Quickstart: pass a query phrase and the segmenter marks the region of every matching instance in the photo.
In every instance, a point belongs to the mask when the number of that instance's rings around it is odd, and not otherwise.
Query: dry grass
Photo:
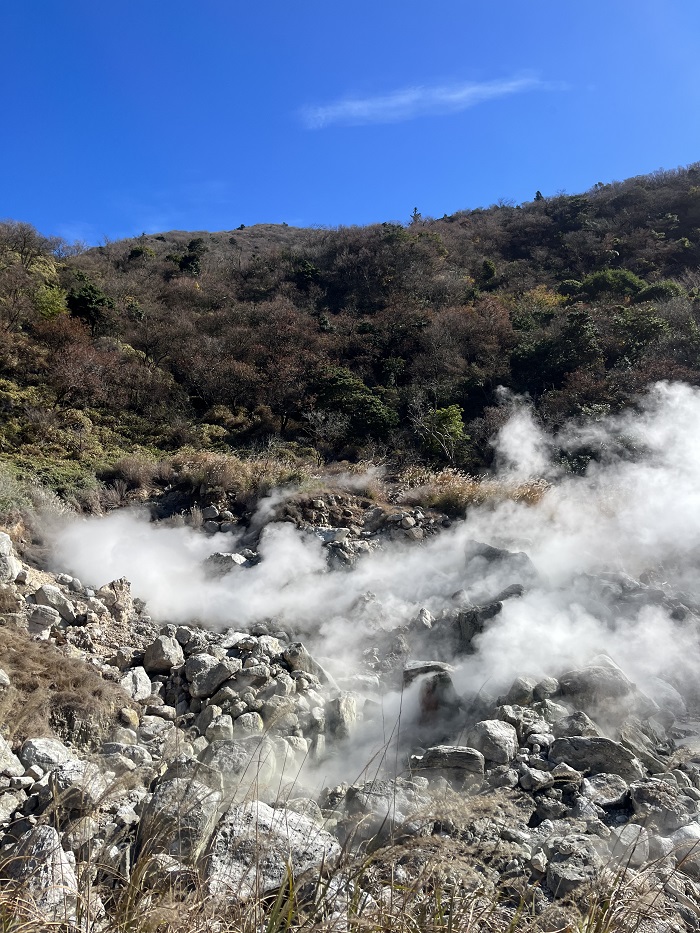
[[[9,624],[0,625],[0,664],[9,676],[12,685],[0,694],[0,721],[3,725],[5,737],[13,743],[32,737],[50,736],[67,728],[87,733],[84,737],[99,743],[100,735],[114,723],[117,712],[120,708],[130,705],[131,701],[117,685],[104,680],[82,660],[68,657],[52,644],[33,640],[24,632]]]
[[[511,483],[486,476],[474,477],[452,468],[444,469],[436,473],[422,467],[411,467],[402,473],[398,481],[401,490],[400,501],[409,505],[421,505],[441,510],[451,515],[461,515],[470,506],[511,501],[532,505],[539,503],[551,485],[542,479]]]
[[[171,461],[174,477],[177,482],[186,482],[203,494],[207,491],[218,491],[241,499],[265,494],[275,487],[304,483],[312,473],[311,464],[290,454],[285,455],[273,449],[269,454],[247,457],[230,454],[194,451],[177,454]]]

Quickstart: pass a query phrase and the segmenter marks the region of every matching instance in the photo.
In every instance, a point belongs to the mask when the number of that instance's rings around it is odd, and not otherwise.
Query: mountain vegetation
[[[196,455],[268,451],[294,468],[302,463],[370,459],[482,472],[492,456],[489,440],[507,415],[501,387],[530,398],[540,419],[552,430],[571,417],[598,417],[630,405],[648,383],[665,378],[700,383],[700,162],[684,168],[596,186],[583,194],[543,197],[518,205],[505,203],[431,219],[414,210],[408,222],[330,229],[304,229],[264,224],[217,233],[171,231],[82,248],[42,235],[29,224],[10,220],[0,223],[0,455],[12,479],[37,479],[62,494],[87,501],[101,481],[134,482],[135,464],[153,478],[163,466]]]

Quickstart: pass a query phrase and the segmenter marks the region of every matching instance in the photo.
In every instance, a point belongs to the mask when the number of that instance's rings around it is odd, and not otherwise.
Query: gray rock
[[[356,697],[351,693],[344,693],[326,703],[326,716],[329,730],[336,738],[343,739],[347,738],[351,735],[357,720],[357,706]]]
[[[472,774],[484,775],[484,756],[477,749],[464,746],[453,746],[441,745],[428,748],[422,756],[412,756],[410,762],[412,771],[423,771],[444,770],[466,772]]]
[[[600,666],[592,665],[584,668],[576,669],[562,674],[559,678],[560,692],[563,697],[569,698],[578,703],[595,702],[605,699],[626,697],[635,690],[635,686],[617,666]]]
[[[504,704],[526,706],[533,702],[533,695],[537,682],[535,678],[519,676],[515,679],[510,688],[503,701]]]
[[[254,801],[231,809],[221,820],[212,841],[206,862],[205,875],[208,888],[212,895],[232,897],[243,900],[275,891],[285,880],[289,867],[297,880],[304,872],[318,869],[321,865],[332,866],[340,855],[340,846],[336,839],[306,816],[287,808],[273,809],[260,801]]]
[[[190,687],[190,692],[193,697],[200,698],[211,697],[221,685],[241,669],[242,665],[240,659],[228,658],[222,660],[206,653],[198,653],[190,656],[185,663],[185,675]]]
[[[40,767],[44,772],[49,771],[75,757],[59,739],[47,738],[27,739],[21,746],[18,757],[26,769],[34,765]]]
[[[18,788],[0,794],[0,825],[6,824],[27,799],[27,794],[23,788]],[[31,786],[31,781],[28,779],[28,786]],[[22,780],[20,777],[15,780]]]
[[[518,584],[523,587],[535,586],[539,581],[539,575],[530,558],[523,552],[513,552],[476,541],[469,541],[465,549],[466,567],[466,578],[501,587],[506,579],[511,581],[511,585]]]
[[[585,712],[579,711],[563,717],[554,722],[552,730],[556,738],[575,736],[602,737],[603,733]]]
[[[664,835],[671,833],[685,825],[695,818],[697,811],[697,803],[683,794],[677,785],[661,780],[648,780],[632,783],[629,789],[630,799],[635,817],[652,832]]]
[[[147,647],[144,656],[143,668],[149,673],[169,673],[173,667],[180,667],[184,662],[184,654],[181,646],[175,638],[163,635],[159,635],[152,644]]]
[[[554,677],[543,677],[536,685],[533,691],[534,700],[542,701],[559,694],[559,683]]]
[[[57,610],[45,605],[37,605],[32,608],[28,618],[28,631],[31,636],[37,637],[42,640],[48,639],[51,633],[52,628],[60,626],[61,617]]]
[[[548,838],[544,846],[544,851],[548,860],[546,874],[547,885],[555,898],[563,898],[580,886],[592,882],[602,863],[590,837],[575,833],[564,836],[553,836]]]
[[[325,670],[309,653],[305,647],[300,641],[287,646],[283,653],[283,657],[288,666],[290,671],[297,671],[312,674],[318,678],[320,682],[326,684],[333,689],[337,689],[337,685],[332,677]]]
[[[617,774],[627,781],[641,780],[644,776],[644,768],[626,747],[607,738],[596,737],[571,736],[556,739],[550,748],[549,757],[553,763],[563,762],[574,768],[581,770],[588,770],[593,774],[604,772]]]
[[[143,812],[139,826],[139,841],[146,854],[165,853],[184,862],[194,862],[204,850],[214,829],[219,805],[222,798],[219,792],[195,780],[177,778],[159,784]]]
[[[0,583],[11,583],[15,581],[18,575],[22,570],[22,566],[19,560],[15,556],[11,539],[6,533],[0,531]]]
[[[248,563],[247,558],[238,553],[234,553],[216,552],[208,557],[204,562],[204,567],[207,574],[211,577],[223,576],[239,567]],[[222,532],[226,530],[223,525],[221,527]]]
[[[14,755],[8,742],[0,735],[0,775],[8,777],[17,777],[22,776],[25,772],[25,766],[16,755]]]
[[[525,790],[531,792],[535,792],[553,786],[555,782],[554,776],[550,772],[525,766],[524,765],[519,781],[521,787]]]
[[[44,584],[38,589],[34,595],[36,604],[40,606],[47,606],[57,611],[60,615],[62,619],[70,624],[75,624],[76,618],[74,609],[72,604],[58,587],[48,584]]]
[[[695,879],[700,879],[700,824],[693,822],[676,830],[669,838],[672,846],[672,851],[684,874],[688,874]]]
[[[97,765],[92,763],[73,759],[59,765],[52,770],[49,776],[49,787],[54,798],[58,805],[67,810],[90,811],[97,807],[107,791],[107,783]]]
[[[685,701],[679,692],[669,683],[659,678],[653,677],[645,683],[646,691],[661,709],[671,714],[674,719],[681,719],[687,715],[687,709]]]
[[[264,731],[264,722],[260,714],[256,712],[247,712],[240,716],[233,722],[231,738],[241,738],[250,736],[261,735]]]
[[[152,690],[151,680],[143,667],[137,666],[126,672],[119,681],[120,685],[131,698],[137,702],[146,700],[151,696]]]
[[[29,902],[31,914],[35,911],[43,919],[52,923],[72,923],[76,918],[78,903],[78,884],[72,863],[62,848],[59,833],[50,826],[40,825],[22,835],[11,855],[2,867],[2,874],[7,880],[19,883],[22,887],[25,901]]]
[[[518,742],[516,730],[511,724],[497,720],[485,720],[476,724],[469,733],[468,738],[469,745],[480,751],[487,760],[501,764],[506,764],[515,758],[518,750]]]
[[[160,780],[162,784],[176,779],[195,781],[223,794],[224,784],[223,776],[220,771],[210,767],[192,756],[183,754],[177,756],[169,763],[167,768]]]
[[[210,742],[223,740],[228,742],[234,738],[234,723],[230,715],[222,714],[211,721],[205,732],[206,739]],[[246,714],[249,715],[258,715],[256,714]]]
[[[649,860],[649,833],[644,826],[629,823],[621,827],[613,827],[608,842],[611,856],[617,863],[633,869],[640,868]]]
[[[601,772],[591,776],[583,781],[581,791],[582,795],[598,806],[605,808],[621,806],[625,802],[629,789],[627,782],[618,774]]]

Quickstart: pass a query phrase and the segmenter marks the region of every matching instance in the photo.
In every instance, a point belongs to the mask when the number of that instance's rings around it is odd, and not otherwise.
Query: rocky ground
[[[529,558],[473,541],[464,554],[465,582],[496,564],[511,577],[509,587],[477,606],[455,592],[451,607],[436,618],[424,609],[399,629],[378,625],[357,669],[319,655],[304,634],[262,621],[250,631],[211,631],[202,626],[166,624],[152,617],[124,579],[93,587],[66,574],[52,574],[21,564],[7,535],[0,535],[4,653],[0,683],[4,738],[0,738],[0,866],[7,890],[21,891],[41,917],[91,930],[110,930],[124,892],[136,886],[143,897],[208,895],[209,903],[237,905],[275,895],[292,872],[300,904],[341,930],[353,912],[371,916],[407,890],[422,904],[441,886],[464,897],[489,899],[503,929],[520,923],[551,931],[579,923],[599,890],[634,890],[635,915],[646,930],[696,929],[700,919],[700,762],[691,745],[695,733],[686,701],[673,683],[657,680],[652,694],[641,692],[612,658],[602,655],[544,678],[517,677],[502,697],[458,694],[453,671],[508,600],[518,600],[538,579]],[[374,505],[351,495],[283,504],[269,519],[292,521],[322,538],[333,572],[352,572],[353,563],[398,537],[414,547],[449,523],[443,515]],[[109,708],[85,700],[69,709],[48,708],[44,734],[23,733],[18,679],[22,661],[21,639],[51,648],[50,664],[79,663],[113,687]],[[686,627],[700,622],[688,600],[619,573],[588,580],[587,592],[612,594],[621,614],[642,603],[660,604]],[[210,557],[207,568],[214,575],[242,572],[258,560],[255,527],[237,552]],[[399,730],[383,722],[385,697],[405,692],[416,699]],[[357,768],[355,757],[363,735],[385,734],[384,753]],[[207,507],[202,534],[217,534],[236,519],[226,508]]]

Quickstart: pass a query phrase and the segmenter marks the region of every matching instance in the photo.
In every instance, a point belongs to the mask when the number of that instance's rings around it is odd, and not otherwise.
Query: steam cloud
[[[660,383],[652,388],[634,411],[592,422],[568,425],[555,440],[544,435],[522,403],[494,441],[499,475],[505,480],[547,475],[554,482],[537,505],[513,502],[470,508],[463,521],[418,545],[393,543],[359,560],[352,573],[329,572],[320,539],[287,523],[265,524],[260,542],[261,563],[220,579],[207,579],[201,563],[211,552],[240,548],[237,535],[208,538],[190,529],[151,525],[144,514],[122,510],[104,518],[75,521],[58,531],[54,543],[55,563],[94,586],[125,575],[156,619],[184,623],[196,619],[206,627],[243,629],[261,620],[275,619],[294,632],[301,632],[320,655],[347,659],[367,648],[378,620],[388,629],[412,619],[423,606],[435,614],[453,605],[452,594],[463,588],[474,602],[488,600],[513,581],[507,574],[468,580],[464,551],[471,539],[529,554],[543,582],[521,598],[504,601],[502,612],[476,641],[477,653],[463,660],[454,678],[459,690],[487,683],[494,694],[518,674],[556,674],[602,652],[612,655],[642,687],[657,675],[679,683],[695,674],[699,658],[696,634],[673,620],[662,606],[643,605],[633,619],[617,619],[615,609],[585,575],[616,570],[637,578],[644,573],[673,592],[684,590],[686,604],[700,602],[700,433],[700,392],[688,385]],[[597,455],[582,476],[567,473],[549,458],[557,448],[573,455],[592,450]]]

